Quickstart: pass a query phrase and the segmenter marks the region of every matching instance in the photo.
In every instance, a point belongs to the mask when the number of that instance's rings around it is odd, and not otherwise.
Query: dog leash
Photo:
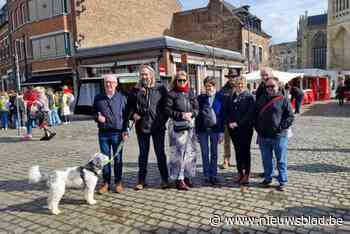
[[[121,151],[125,143],[126,142],[122,139],[115,153],[111,159],[107,161],[107,164],[112,162],[116,160],[115,159],[119,156],[119,154]],[[130,138],[130,133],[135,124],[135,121],[132,121],[132,123],[129,129],[128,130],[129,136]]]

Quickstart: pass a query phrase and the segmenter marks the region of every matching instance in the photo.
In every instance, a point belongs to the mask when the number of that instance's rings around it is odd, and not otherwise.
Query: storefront
[[[171,78],[180,70],[186,70],[190,79],[190,86],[196,93],[200,93],[202,89],[202,80],[207,76],[217,76],[219,88],[224,82],[224,76],[227,72],[228,68],[233,68],[242,69],[244,60],[240,53],[232,51],[207,46],[170,37],[162,37],[101,47],[83,49],[79,49],[76,56],[79,76],[78,85],[78,97],[76,111],[79,113],[88,113],[91,109],[93,103],[93,99],[96,94],[103,92],[103,83],[100,77],[104,74],[111,73],[119,74],[120,88],[127,92],[138,80],[138,72],[140,65],[145,64],[151,65],[155,69],[157,82],[168,84]],[[184,56],[186,60],[184,63]]]

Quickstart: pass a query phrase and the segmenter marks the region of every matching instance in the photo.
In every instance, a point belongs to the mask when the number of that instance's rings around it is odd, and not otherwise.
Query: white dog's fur
[[[56,215],[60,213],[58,206],[61,199],[65,192],[66,187],[84,187],[84,182],[81,176],[80,169],[79,167],[73,167],[67,168],[63,170],[56,170],[50,174],[41,173],[37,165],[30,168],[29,173],[29,183],[38,183],[42,181],[47,181],[47,185],[49,186],[49,195],[47,200],[48,204],[48,208],[52,213]],[[96,200],[94,198],[94,194],[95,188],[97,184],[98,178],[95,173],[91,171],[84,168],[83,170],[85,182],[84,197],[88,204],[92,205],[96,204]],[[95,172],[99,175],[104,165],[106,165],[109,161],[109,157],[103,154],[99,153],[94,155],[92,159],[88,162],[96,168]]]

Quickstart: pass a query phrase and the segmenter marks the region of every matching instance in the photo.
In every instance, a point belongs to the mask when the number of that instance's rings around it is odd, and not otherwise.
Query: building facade
[[[245,6],[237,8],[223,0],[210,0],[207,7],[180,12],[174,14],[174,36],[186,40],[217,47],[240,52],[246,57],[246,71],[258,70],[261,65],[268,65],[268,57],[269,55],[268,44],[271,37],[262,30],[261,20],[249,12],[249,6]],[[215,57],[214,53],[211,57]]]
[[[287,71],[291,69],[296,69],[297,67],[297,42],[295,41],[293,42],[289,42],[272,45],[270,47],[270,53],[269,51],[270,57],[270,62],[269,66],[276,70],[285,71]]]
[[[10,46],[9,27],[8,22],[7,5],[4,5],[0,10],[0,90],[3,91],[10,89],[14,89],[15,87],[15,83],[12,75],[12,57],[10,51]]]
[[[298,68],[315,68],[326,69],[327,67],[327,14],[316,15],[312,16],[308,16],[308,14],[306,11],[305,15],[301,16],[299,20],[298,32],[297,37],[297,54],[298,58],[297,60]]]
[[[8,6],[11,54],[18,57],[18,69],[22,86],[29,85],[43,85],[59,87],[65,85],[74,86],[74,90],[77,90],[77,83],[78,69],[76,65],[75,55],[77,48],[87,48],[158,36],[172,33],[172,21],[173,13],[181,10],[181,4],[176,0],[154,0],[150,1],[124,0],[115,1],[111,0],[34,0],[8,0]],[[15,61],[12,61],[13,69],[16,69]]]
[[[350,0],[328,0],[328,19],[327,36],[328,40],[327,53],[327,68],[332,70],[336,70],[347,73],[350,76]]]

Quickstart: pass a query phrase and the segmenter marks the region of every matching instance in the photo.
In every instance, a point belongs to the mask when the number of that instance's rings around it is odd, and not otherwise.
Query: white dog
[[[47,200],[48,204],[48,208],[52,213],[56,215],[60,213],[58,206],[61,199],[65,192],[66,187],[84,187],[84,197],[88,204],[92,205],[96,204],[96,200],[94,198],[94,194],[95,188],[97,184],[98,178],[103,168],[106,164],[110,162],[108,156],[99,153],[94,155],[92,159],[84,166],[80,167],[73,167],[67,168],[63,170],[56,170],[50,174],[41,173],[38,166],[34,166],[30,168],[29,173],[29,183],[38,183],[42,181],[47,181],[47,186],[48,184],[50,190],[49,195]]]

